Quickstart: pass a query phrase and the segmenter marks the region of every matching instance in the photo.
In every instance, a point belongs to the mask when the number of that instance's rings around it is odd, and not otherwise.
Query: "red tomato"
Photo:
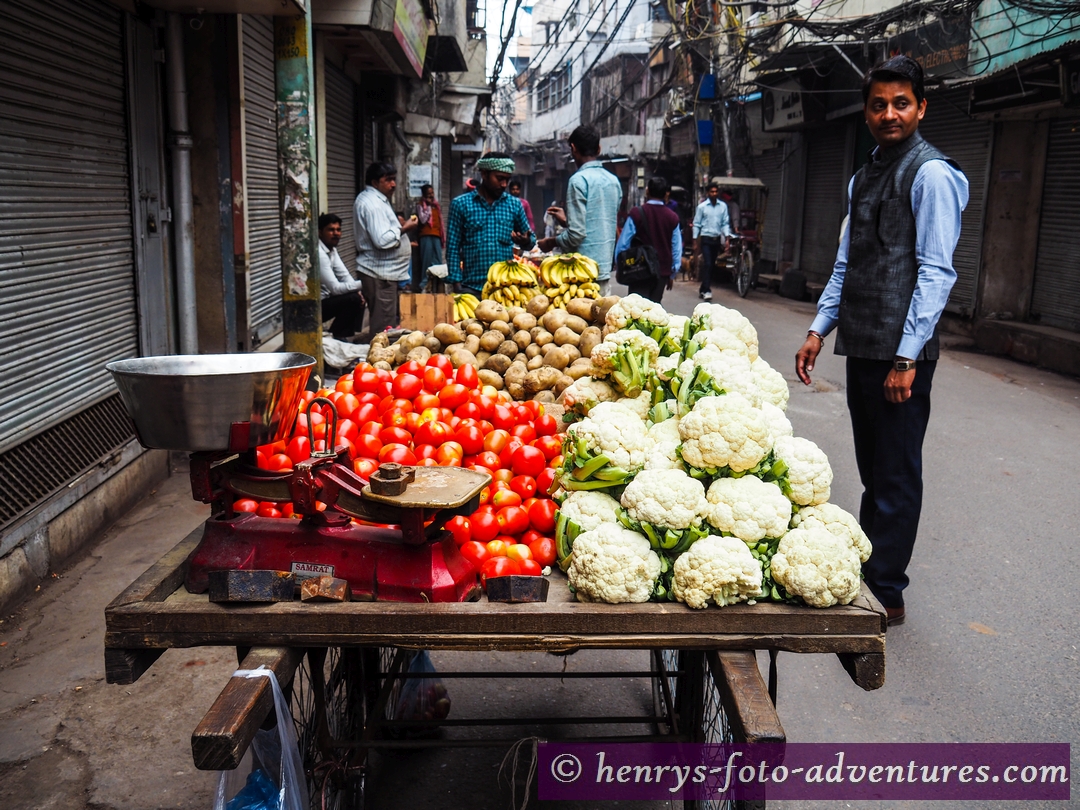
[[[400,427],[385,427],[379,434],[378,439],[385,445],[395,443],[407,446],[412,443],[413,437],[408,431]]]
[[[428,421],[419,425],[415,432],[414,437],[416,443],[430,444],[438,446],[456,436],[449,426],[444,423],[436,421]]]
[[[436,394],[447,385],[447,377],[445,372],[438,367],[428,366],[423,373],[423,386],[426,391]]]
[[[397,408],[391,408],[383,412],[379,421],[385,427],[392,427],[405,428],[408,423],[408,413]]]
[[[422,458],[417,461],[416,466],[422,466],[427,467],[440,466],[435,458]]]
[[[544,455],[539,449],[526,445],[518,448],[514,451],[511,462],[512,468],[516,475],[528,475],[536,478],[544,471],[547,461]]]
[[[542,566],[534,559],[519,560],[520,573],[521,575],[530,576],[542,576]]]
[[[383,423],[379,420],[373,420],[362,424],[360,431],[360,435],[367,435],[378,436],[378,435],[384,427]]]
[[[485,436],[491,432],[492,432],[494,428],[491,422],[484,420],[478,420],[477,425],[481,430]]]
[[[542,452],[546,460],[550,461],[561,453],[562,447],[562,443],[558,437],[549,435],[550,436],[542,436],[533,442],[533,446]]]
[[[534,529],[546,535],[554,531],[555,528],[557,507],[554,501],[547,499],[543,499],[535,502],[529,509],[528,514],[530,523]]]
[[[471,541],[471,523],[467,517],[458,515],[451,518],[445,525],[446,530],[450,531],[453,537],[455,544],[460,547],[465,543]]]
[[[380,378],[376,370],[362,372],[359,376],[354,375],[354,390],[363,392],[378,393]]]
[[[523,443],[528,444],[532,443],[537,437],[536,431],[531,424],[527,423],[515,425],[511,430],[511,435],[520,439]]]
[[[528,513],[521,507],[512,505],[503,507],[497,511],[496,516],[497,521],[502,533],[514,536],[520,535],[529,528],[529,520]]]
[[[311,456],[309,439],[305,436],[296,436],[290,440],[287,448],[286,453],[295,465],[309,458]]]
[[[284,516],[281,511],[274,503],[266,502],[261,502],[258,507],[257,512],[258,516],[269,518],[280,518]]]
[[[505,430],[495,429],[484,436],[484,450],[500,453],[504,450],[510,439],[510,433]]]
[[[379,419],[379,412],[377,406],[369,402],[365,402],[359,406],[353,415],[352,419],[359,425],[363,425],[368,422]]]
[[[523,501],[533,497],[537,491],[537,486],[535,478],[525,475],[520,475],[514,477],[510,482],[511,489],[521,497]]]
[[[418,463],[415,454],[405,445],[401,444],[391,443],[384,446],[379,453],[378,459],[380,463],[390,462],[394,462],[410,466],[414,466]]]
[[[474,402],[468,401],[453,410],[455,415],[463,419],[468,418],[477,419],[482,415],[480,409]]]
[[[336,405],[339,416],[345,419],[351,419],[361,404],[358,398],[351,393],[346,393],[337,401]]]
[[[421,424],[420,413],[412,412],[406,415],[406,421],[405,428],[412,434],[414,434]]]
[[[484,449],[485,437],[478,427],[470,425],[471,426],[461,426],[454,432],[454,438],[462,447],[466,454],[473,455],[479,453]]]
[[[301,393],[301,400],[304,405],[311,402],[311,401],[315,396],[314,392],[308,391],[306,390]]]
[[[383,446],[382,442],[379,438],[368,433],[361,433],[354,444],[357,454],[362,457],[374,459],[378,458]]]
[[[438,392],[438,396],[443,407],[455,410],[468,401],[469,394],[468,390],[465,386],[455,383],[450,383],[445,386]]]
[[[534,425],[538,436],[552,436],[558,433],[559,425],[558,421],[553,417],[549,415],[544,415],[537,417],[534,421]]]
[[[532,553],[527,545],[520,543],[515,543],[507,547],[506,556],[511,559],[519,561],[532,559]]]
[[[256,513],[259,507],[259,503],[252,499],[240,499],[234,502],[233,507],[234,511],[248,513]]]
[[[431,459],[435,459],[437,453],[437,449],[434,445],[426,444],[419,444],[414,447],[414,452],[418,459],[418,460]]]
[[[534,419],[538,418],[546,412],[543,404],[532,400],[527,400],[522,404],[529,409]]]
[[[530,529],[521,534],[519,542],[529,545],[543,536],[534,529]]]
[[[492,413],[491,420],[494,428],[508,431],[516,425],[518,421],[511,408],[505,405],[499,404],[494,406]]]
[[[268,469],[278,471],[283,470],[285,471],[292,470],[294,466],[292,459],[286,453],[275,453],[267,459]]]
[[[483,564],[489,557],[486,547],[483,543],[474,541],[467,541],[459,547],[459,552],[463,558],[469,562],[478,573]]]
[[[267,469],[268,461],[269,456],[261,450],[256,450],[256,464],[257,468],[262,469]]]
[[[490,420],[494,414],[494,409],[498,404],[498,400],[494,397],[482,394],[474,394],[471,401],[476,405],[479,410],[479,418]]]
[[[492,505],[497,509],[501,509],[505,507],[519,507],[522,502],[522,498],[517,493],[507,489],[499,489],[494,494],[491,501]]]
[[[457,419],[452,410],[446,407],[439,407],[439,420],[449,424],[456,429],[457,425],[451,421]]]
[[[553,565],[556,560],[556,544],[553,538],[544,536],[532,541],[529,545],[534,560],[542,567]]]
[[[358,458],[353,463],[354,472],[359,476],[365,479],[369,478],[371,474],[377,470],[379,465],[373,458]]]
[[[484,451],[476,456],[476,465],[485,467],[492,471],[500,469],[502,465],[499,456],[494,453]]]
[[[479,510],[470,516],[472,539],[478,541],[485,543],[495,538],[500,532],[499,523],[495,515],[488,511],[481,511]]]
[[[455,381],[469,389],[476,389],[479,384],[477,369],[473,366],[466,364],[459,367],[455,375]]]
[[[462,466],[463,452],[460,444],[454,441],[445,442],[439,447],[435,458],[440,466],[448,466],[458,467]]]
[[[413,399],[413,407],[415,411],[419,412],[433,409],[437,411],[441,404],[441,402],[435,394],[427,393],[422,393]]]
[[[502,489],[509,488],[509,484],[512,480],[514,476],[512,471],[507,469],[500,469],[493,472],[493,479],[506,485],[507,486],[499,487]]]
[[[503,540],[498,537],[486,543],[486,545],[490,557],[503,557],[507,556],[507,552],[509,545]]]
[[[340,437],[351,440],[355,439],[359,432],[359,428],[357,423],[351,419],[345,419],[339,420],[337,431],[337,437]]]
[[[362,404],[367,404],[378,405],[378,404],[382,398],[379,394],[372,392],[354,392],[354,394],[360,402]]]
[[[482,564],[480,571],[480,577],[482,586],[486,588],[487,579],[519,574],[521,570],[520,566],[516,561],[510,560],[504,557],[490,558]]]
[[[451,361],[446,355],[440,354],[433,354],[426,363],[426,367],[434,367],[443,371],[448,378],[453,374],[453,366]]]
[[[422,377],[425,366],[416,361],[408,361],[396,369],[397,376],[406,375],[411,375],[419,378]]]

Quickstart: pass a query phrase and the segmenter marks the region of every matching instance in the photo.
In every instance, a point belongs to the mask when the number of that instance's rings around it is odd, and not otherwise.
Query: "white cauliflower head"
[[[558,509],[566,518],[574,523],[583,531],[591,531],[605,523],[617,523],[619,502],[610,496],[598,491],[573,491],[563,500]]]
[[[684,336],[686,326],[690,320],[689,316],[677,315],[670,315],[667,331],[667,338],[675,344],[681,344]]]
[[[645,386],[649,372],[661,352],[657,342],[644,333],[635,329],[622,329],[608,334],[603,341],[594,347],[591,354],[591,376],[599,378],[607,378],[615,388],[627,396],[636,397]]]
[[[792,528],[808,528],[818,526],[823,527],[835,535],[849,542],[859,556],[861,562],[867,562],[872,552],[871,543],[854,516],[840,507],[829,503],[801,508],[791,519]]]
[[[658,357],[653,367],[653,370],[659,378],[666,381],[669,380],[679,367],[679,357],[676,353],[671,355]]]
[[[771,448],[771,436],[766,422],[761,413],[749,400],[736,392],[721,396],[705,397],[698,401],[692,410],[680,419],[679,429],[682,440],[682,457],[688,465],[701,469],[728,467],[735,472],[742,472],[753,468],[765,458]]]
[[[693,338],[702,348],[710,347],[720,351],[732,351],[744,357],[749,357],[749,350],[745,342],[736,335],[724,328],[714,328],[700,331]]]
[[[608,310],[605,320],[605,325],[615,330],[619,330],[647,324],[653,327],[668,327],[670,316],[661,305],[635,293],[623,297]]]
[[[761,412],[769,427],[770,432],[774,439],[784,436],[793,436],[793,427],[783,411],[778,407],[770,402],[761,402],[760,408]]]
[[[629,471],[641,469],[652,446],[648,436],[646,423],[633,411],[616,402],[602,402],[593,407],[587,417],[567,427],[567,434],[575,439],[584,439],[589,450],[595,454],[608,456],[612,466]]]
[[[678,456],[677,450],[682,441],[678,428],[679,420],[674,417],[652,425],[649,429],[648,434],[653,446],[645,463],[644,470],[684,470],[685,466]]]
[[[691,358],[684,361],[679,368],[679,374],[683,381],[692,380],[696,368],[704,369],[712,378],[715,384],[728,393],[737,392],[747,398],[755,407],[760,403],[761,399],[752,370],[751,364],[746,356],[730,350],[720,350],[711,345],[701,349]]]
[[[781,373],[769,365],[760,355],[752,363],[752,370],[755,382],[763,401],[771,403],[782,411],[786,411],[790,394],[788,383]]]
[[[562,403],[566,408],[582,415],[587,415],[592,407],[601,402],[611,402],[617,400],[619,396],[618,392],[606,381],[584,375],[567,387],[562,394]]]
[[[830,495],[833,474],[826,454],[812,441],[799,437],[784,436],[776,439],[773,450],[777,459],[787,466],[786,478],[789,489],[788,497],[795,503],[801,506],[815,505],[827,502]]]
[[[758,339],[756,330],[750,321],[736,310],[728,308],[718,304],[703,303],[694,308],[693,318],[706,324],[709,329],[723,328],[737,336],[747,347],[750,359],[755,360],[758,355]]]
[[[838,536],[821,526],[792,529],[782,538],[771,561],[771,576],[790,594],[799,596],[809,605],[816,607],[827,607],[837,604],[849,604],[859,595],[861,563],[858,553],[846,539]]]
[[[721,606],[749,600],[762,595],[762,568],[743,541],[733,537],[709,536],[697,541],[675,561],[673,568],[672,590],[676,598],[692,608],[704,608],[711,602]]]
[[[616,404],[622,405],[635,413],[643,420],[647,420],[652,405],[651,398],[651,392],[644,390],[641,394],[634,398],[624,397],[616,400]]]
[[[734,536],[747,543],[754,543],[765,538],[780,538],[787,532],[792,510],[791,502],[775,484],[764,482],[755,477],[749,475],[739,478],[719,478],[708,488],[707,499],[710,505],[708,520],[713,527]]]
[[[574,541],[572,562],[567,572],[568,578],[578,600],[583,602],[638,603],[649,601],[661,570],[660,558],[652,549],[647,538],[616,523],[605,523],[592,530],[583,532]]]
[[[702,523],[709,506],[702,483],[679,470],[643,470],[626,486],[621,499],[621,505],[633,520],[666,529],[683,530]]]

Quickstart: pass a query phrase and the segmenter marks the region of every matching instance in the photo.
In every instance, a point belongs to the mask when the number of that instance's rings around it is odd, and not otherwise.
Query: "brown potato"
[[[480,350],[480,338],[473,335],[470,335],[465,338],[463,345],[466,350],[475,355],[476,352]]]
[[[459,347],[450,351],[448,355],[454,367],[457,368],[463,365],[469,365],[478,366],[478,361],[474,354],[463,348]]]
[[[367,362],[374,364],[381,362],[391,363],[395,357],[396,353],[395,349],[385,345],[377,346],[373,343],[369,348]]]
[[[373,337],[369,344],[370,349],[387,347],[389,344],[389,340],[388,336],[385,332],[381,332]]]
[[[576,316],[568,314],[564,325],[580,335],[589,325],[586,320]]]
[[[591,368],[591,363],[583,365],[579,365],[577,362],[565,369],[565,374],[575,380],[590,374]]]
[[[566,344],[561,347],[564,352],[566,352],[571,364],[581,358],[582,354],[578,348],[572,344]]]
[[[552,342],[554,338],[553,335],[540,325],[529,331],[530,332],[533,342],[538,345],[543,346]]]
[[[501,354],[493,354],[488,358],[486,362],[482,364],[482,368],[492,371],[502,376],[507,372],[512,363],[511,359]]]
[[[378,361],[371,364],[376,368],[387,371],[393,371],[393,366],[389,363],[385,361]]]
[[[435,326],[433,330],[433,336],[438,339],[444,345],[450,345],[462,343],[465,339],[465,335],[463,331],[457,327],[449,324],[442,323]]]
[[[591,320],[594,325],[602,325],[605,321],[608,310],[616,303],[620,300],[618,296],[609,296],[595,300],[592,306],[592,315]]]
[[[432,355],[431,351],[422,345],[412,349],[407,353],[406,358],[407,361],[414,361],[425,364]]]
[[[432,335],[425,338],[423,345],[427,348],[434,354],[440,353],[443,347],[440,341]]]
[[[508,384],[516,383],[521,385],[528,370],[525,362],[518,360],[514,360],[504,374],[504,378]]]
[[[577,345],[580,340],[580,335],[568,327],[562,325],[554,334],[554,342],[561,346],[566,344]]]
[[[513,340],[504,340],[499,347],[497,353],[502,354],[512,359],[517,355],[519,351],[518,346]]]
[[[492,370],[486,369],[481,369],[478,373],[478,380],[484,385],[489,385],[501,391],[504,387],[504,380],[501,375]]]
[[[487,330],[480,338],[480,348],[486,351],[493,353],[497,351],[498,347],[504,340],[504,335],[500,332],[493,330]]]
[[[583,298],[576,298],[567,303],[566,309],[569,314],[587,321],[591,319],[593,299]]]
[[[523,401],[525,397],[524,387],[522,383],[514,383],[506,382],[505,388],[510,394],[515,401]]]
[[[532,371],[541,368],[544,364],[544,360],[543,356],[537,356],[528,360],[526,365],[528,371]]]
[[[587,357],[591,355],[592,349],[603,340],[600,327],[592,326],[582,332],[578,346],[582,356]]]
[[[524,383],[526,394],[530,396],[534,396],[541,391],[545,391],[553,387],[558,380],[562,375],[560,370],[547,366],[545,366],[526,373]]]
[[[539,318],[547,312],[551,304],[550,300],[547,296],[540,294],[530,299],[526,306],[527,311],[536,318]]]
[[[549,390],[545,390],[539,392],[531,398],[535,401],[546,404],[554,404],[556,401],[556,397],[553,391]]]
[[[478,367],[484,367],[485,363],[492,355],[493,353],[481,350],[476,353],[478,363]]]
[[[526,358],[529,359],[541,354],[542,348],[539,344],[531,343],[526,347],[525,352]]]
[[[556,395],[560,395],[566,388],[574,382],[574,378],[565,374],[558,379],[553,388],[553,390]]]
[[[511,306],[506,309],[509,317],[508,319],[511,323],[518,316],[526,312],[525,308],[518,306]]]
[[[489,324],[495,320],[507,321],[509,318],[506,308],[496,302],[489,300],[483,300],[477,307],[475,311],[475,317],[480,320]]]
[[[411,350],[422,345],[427,335],[422,331],[417,330],[406,335],[401,338],[402,342],[407,346],[407,350]]]
[[[464,330],[468,336],[469,335],[481,336],[486,331],[482,322],[471,318]]]
[[[524,330],[527,332],[537,326],[537,319],[531,314],[527,312],[523,312],[512,319],[512,324],[516,330]]]
[[[542,324],[546,330],[554,334],[560,328],[565,326],[568,315],[565,311],[558,309],[553,309],[548,312],[540,319]]]
[[[528,346],[532,345],[532,338],[528,331],[524,330],[519,330],[511,337],[520,350],[524,351]]]
[[[490,325],[490,329],[500,332],[504,336],[508,337],[512,334],[514,330],[506,320],[495,320]]]
[[[557,348],[544,356],[544,364],[560,370],[565,369],[569,363],[570,359],[566,351],[562,348]]]
[[[548,343],[541,347],[541,356],[546,357],[550,352],[555,350],[559,348],[557,344],[553,343]]]

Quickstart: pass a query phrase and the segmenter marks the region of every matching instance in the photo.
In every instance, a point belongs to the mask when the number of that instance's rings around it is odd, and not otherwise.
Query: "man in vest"
[[[664,291],[672,288],[674,275],[680,270],[682,253],[682,235],[678,215],[665,205],[665,198],[668,193],[668,182],[663,176],[655,175],[648,180],[645,204],[630,211],[615,247],[615,256],[628,249],[635,236],[646,245],[653,247],[660,262],[659,276],[650,283],[628,287],[628,294],[638,294],[657,303],[661,302]]]
[[[806,385],[827,335],[836,327],[836,354],[847,356],[847,395],[859,472],[864,487],[859,520],[873,546],[873,555],[863,567],[865,581],[887,611],[888,625],[902,624],[905,614],[903,591],[909,582],[906,572],[916,538],[922,498],[922,445],[930,411],[930,389],[939,353],[936,326],[956,277],[951,260],[959,237],[962,212],[968,201],[968,182],[956,164],[924,140],[916,130],[926,111],[922,67],[908,56],[896,56],[870,70],[863,84],[865,122],[878,145],[849,185],[849,225],[841,241],[833,273],[819,301],[817,315],[796,358],[796,373]]]

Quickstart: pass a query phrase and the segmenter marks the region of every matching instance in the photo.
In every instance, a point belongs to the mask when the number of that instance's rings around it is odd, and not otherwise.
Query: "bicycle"
[[[756,286],[756,275],[754,255],[751,245],[742,236],[731,237],[730,253],[733,265],[732,274],[739,297],[745,298],[750,290]]]

